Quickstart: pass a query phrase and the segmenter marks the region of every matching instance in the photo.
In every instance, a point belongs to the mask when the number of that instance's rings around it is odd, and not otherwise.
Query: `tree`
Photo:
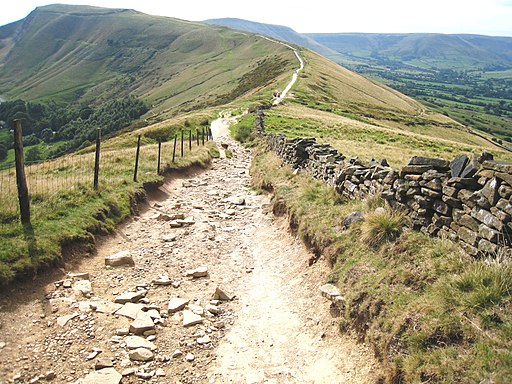
[[[41,146],[32,146],[27,150],[25,158],[27,162],[34,162],[42,159],[42,155],[40,147]]]
[[[0,160],[4,160],[7,156],[7,147],[4,142],[0,142]]]

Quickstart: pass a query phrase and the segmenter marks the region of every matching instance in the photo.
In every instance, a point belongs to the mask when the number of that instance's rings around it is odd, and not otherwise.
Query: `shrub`
[[[253,130],[250,126],[244,125],[240,125],[236,127],[236,129],[234,135],[235,140],[240,141],[238,142],[245,143],[251,141],[254,139],[254,134]]]
[[[383,212],[370,212],[365,215],[365,220],[363,223],[361,228],[363,241],[376,249],[386,242],[392,241],[400,235],[405,225],[405,215],[401,212],[394,210],[388,209]]]

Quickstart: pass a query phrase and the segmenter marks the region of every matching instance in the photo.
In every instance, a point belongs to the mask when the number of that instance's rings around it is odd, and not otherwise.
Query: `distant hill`
[[[455,68],[460,69],[500,69],[512,67],[512,38],[475,35],[415,34],[374,34],[352,33],[338,33],[336,34],[309,34],[305,35],[321,44],[341,54],[347,55],[356,60],[387,64],[391,61],[426,69],[434,68],[445,69]]]
[[[263,35],[302,46],[310,49],[322,55],[332,57],[338,55],[336,51],[323,45],[306,35],[298,33],[291,28],[280,25],[268,24],[256,22],[235,18],[220,18],[218,19],[213,19],[205,20],[204,23],[223,26],[234,29]]]
[[[420,67],[424,69],[499,69],[512,68],[512,37],[499,37],[479,35],[457,34],[450,35],[444,34],[411,33],[399,34],[371,33],[317,33],[301,34],[286,26],[267,24],[233,18],[207,19],[205,23],[226,26],[231,28],[265,35],[306,47],[343,65],[364,64],[376,64]]]
[[[11,99],[96,102],[130,94],[145,99],[154,112],[188,110],[207,105],[223,104],[269,84],[292,67],[296,59],[289,49],[258,37],[220,27],[170,18],[147,15],[133,10],[100,8],[85,6],[52,5],[37,8],[23,20],[0,27],[0,97]]]

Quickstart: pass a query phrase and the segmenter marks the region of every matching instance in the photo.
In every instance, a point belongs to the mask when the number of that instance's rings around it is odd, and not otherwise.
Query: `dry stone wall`
[[[281,134],[267,134],[264,130],[264,115],[262,111],[257,111],[256,127],[259,134],[265,137],[268,148],[275,152],[283,161],[294,169],[306,172],[316,179],[320,180],[334,187],[339,194],[346,199],[365,198],[370,195],[381,193],[391,206],[405,211],[410,219],[411,227],[433,236],[446,237],[459,242],[466,252],[474,257],[489,254],[496,255],[501,252],[511,253],[512,217],[512,164],[496,162],[491,154],[487,152],[469,157],[461,154],[451,161],[443,159],[414,156],[399,170],[391,168],[385,160],[375,160],[364,162],[357,158],[347,158],[328,144],[318,144],[314,138],[288,138]]]

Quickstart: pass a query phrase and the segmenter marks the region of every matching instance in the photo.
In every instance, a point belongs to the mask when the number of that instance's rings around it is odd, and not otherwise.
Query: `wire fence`
[[[172,140],[159,143],[120,149],[101,150],[99,154],[98,173],[98,191],[115,188],[121,185],[154,177],[155,174],[163,172],[184,156],[211,139],[211,132],[208,128],[202,131],[187,131],[179,132]],[[63,200],[70,196],[94,192],[95,158],[95,152],[76,155],[69,155],[41,162],[27,162],[24,167],[30,202],[30,215],[33,220],[51,213],[53,208]],[[16,176],[16,164],[9,164],[0,169],[0,227],[20,223],[20,208]]]

